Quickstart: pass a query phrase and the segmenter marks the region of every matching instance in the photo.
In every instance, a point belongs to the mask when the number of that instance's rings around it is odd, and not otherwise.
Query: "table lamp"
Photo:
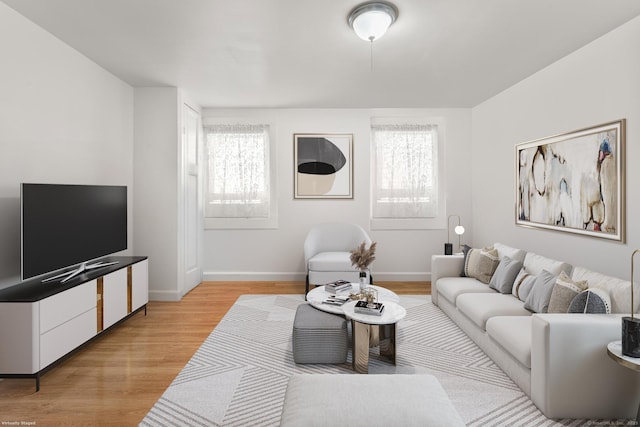
[[[631,256],[631,317],[622,317],[622,355],[633,357],[635,358],[640,357],[640,319],[634,316],[634,257],[640,250],[640,249],[636,249]]]
[[[448,227],[448,240],[446,244],[445,242],[444,249],[444,255],[453,255],[453,250],[452,243],[450,243],[450,230],[451,232],[450,224],[450,220],[453,216],[458,218],[458,225],[454,229],[455,234],[457,234],[459,240],[458,251],[461,247],[461,236],[465,231],[464,227],[460,223],[460,215],[449,215],[448,220],[447,229]]]

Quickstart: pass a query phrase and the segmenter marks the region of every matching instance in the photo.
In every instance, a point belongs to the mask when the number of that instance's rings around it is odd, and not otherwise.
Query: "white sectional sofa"
[[[606,347],[609,342],[621,339],[621,319],[630,309],[630,282],[600,274],[589,270],[497,243],[493,245],[501,261],[505,257],[520,261],[528,273],[538,276],[545,270],[556,276],[563,270],[574,280],[586,280],[590,289],[603,289],[610,297],[611,314],[555,313],[533,313],[525,307],[525,303],[510,293],[500,293],[475,278],[461,276],[464,264],[464,255],[433,255],[432,260],[432,301],[446,313],[532,400],[537,407],[549,418],[624,419],[635,418],[640,398],[640,375],[621,366],[608,357]]]

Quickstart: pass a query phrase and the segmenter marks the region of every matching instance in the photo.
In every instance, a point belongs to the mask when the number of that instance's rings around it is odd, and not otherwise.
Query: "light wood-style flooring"
[[[304,284],[300,282],[203,282],[179,302],[149,302],[146,316],[140,312],[108,331],[42,375],[40,392],[35,392],[35,381],[31,379],[0,379],[0,426],[5,422],[32,423],[37,426],[137,426],[146,414],[240,295],[245,294],[295,294],[304,292]],[[430,282],[375,282],[400,294],[430,294]],[[1,342],[2,346],[12,344]]]

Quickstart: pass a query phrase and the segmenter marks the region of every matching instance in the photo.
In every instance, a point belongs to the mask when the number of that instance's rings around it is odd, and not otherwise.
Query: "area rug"
[[[245,295],[240,297],[141,422],[142,426],[278,426],[288,379],[295,373],[313,373],[353,375],[350,356],[347,363],[338,365],[296,365],[292,353],[292,326],[296,308],[304,301],[302,295]],[[408,373],[428,373],[437,377],[467,426],[554,426],[611,425],[607,421],[561,420],[548,420],[528,398],[442,311],[431,303],[431,296],[400,296],[400,304],[407,309],[407,316],[397,326],[397,359],[395,367],[372,354],[369,365],[369,374]]]

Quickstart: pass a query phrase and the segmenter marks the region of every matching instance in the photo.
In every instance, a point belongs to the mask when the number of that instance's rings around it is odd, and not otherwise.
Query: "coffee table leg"
[[[370,326],[356,321],[352,320],[352,348],[353,352],[352,357],[352,366],[354,371],[358,373],[368,373],[369,347]]]
[[[389,359],[395,366],[396,362],[396,324],[390,324],[386,325],[379,325],[380,333],[379,331],[380,341],[380,355],[385,357]]]

